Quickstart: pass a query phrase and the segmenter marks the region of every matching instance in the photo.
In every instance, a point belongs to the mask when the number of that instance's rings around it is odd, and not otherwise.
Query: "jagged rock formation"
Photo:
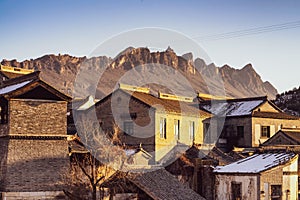
[[[147,48],[135,48],[129,47],[123,51],[113,59],[105,56],[94,57],[90,58],[82,57],[76,57],[68,55],[46,55],[42,57],[21,62],[14,60],[3,60],[0,64],[30,69],[35,69],[41,71],[42,78],[62,91],[67,93],[72,94],[73,85],[78,71],[83,65],[88,67],[92,71],[98,70],[103,74],[96,89],[99,94],[98,97],[100,98],[111,91],[126,72],[133,71],[134,77],[133,83],[139,84],[137,81],[145,80],[148,78],[146,72],[151,73],[177,87],[179,91],[188,95],[186,92],[187,88],[183,86],[181,80],[173,80],[169,73],[175,73],[170,71],[162,72],[158,70],[158,65],[162,65],[170,67],[186,78],[195,91],[203,93],[209,93],[219,91],[222,93],[224,83],[226,95],[234,97],[245,97],[267,95],[271,98],[274,98],[278,91],[268,82],[263,82],[260,76],[256,73],[251,64],[246,65],[243,69],[235,69],[227,65],[218,67],[213,64],[208,65],[200,58],[193,59],[192,53],[187,53],[179,57],[170,47],[165,52],[152,52]],[[89,80],[100,77],[94,77],[96,74],[91,72],[83,79],[81,87],[85,90],[94,89],[95,86],[89,85]],[[162,84],[156,83],[154,78],[151,87],[155,90],[164,90]]]

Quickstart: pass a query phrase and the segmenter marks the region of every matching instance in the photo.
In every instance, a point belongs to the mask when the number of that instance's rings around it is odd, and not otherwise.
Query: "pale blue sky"
[[[76,56],[88,55],[100,44],[114,35],[137,28],[150,27],[156,27],[174,30],[194,39],[206,52],[214,63],[219,66],[226,64],[239,69],[248,63],[252,63],[257,72],[261,75],[262,79],[270,81],[280,92],[300,86],[299,78],[300,56],[300,26],[292,28],[238,37],[215,40],[204,40],[202,36],[220,34],[229,32],[292,22],[300,22],[300,1],[278,1],[274,0],[262,1],[258,0],[254,1],[160,1],[141,0],[121,1],[89,1],[67,0],[33,0],[29,1],[15,0],[0,0],[1,15],[0,20],[1,31],[0,44],[0,59],[17,59],[21,61],[25,59],[37,58],[45,54],[65,53]],[[184,53],[185,49],[175,49],[179,54]]]

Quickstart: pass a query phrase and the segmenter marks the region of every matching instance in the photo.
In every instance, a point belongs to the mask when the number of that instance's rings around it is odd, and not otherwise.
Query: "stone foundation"
[[[51,200],[58,199],[67,199],[63,192],[64,191],[45,191],[41,192],[2,192],[2,200],[46,200],[46,199],[48,200],[53,199]]]

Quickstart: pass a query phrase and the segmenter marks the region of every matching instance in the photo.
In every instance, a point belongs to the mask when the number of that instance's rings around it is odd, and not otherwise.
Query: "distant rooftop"
[[[297,156],[296,154],[292,153],[265,153],[261,154],[256,154],[236,162],[230,164],[225,166],[219,166],[215,168],[214,172],[217,173],[259,173],[277,166],[285,164],[290,161]]]
[[[251,115],[253,110],[268,100],[267,99],[266,97],[258,97],[256,98],[248,98],[238,99],[222,100],[218,100],[208,101],[201,104],[201,108],[215,115],[220,115],[229,117],[238,116],[244,116]]]
[[[19,77],[23,75],[29,74],[35,71],[33,70],[35,69],[26,69],[15,67],[9,66],[5,66],[0,64],[0,71],[5,77],[10,78],[14,78]]]

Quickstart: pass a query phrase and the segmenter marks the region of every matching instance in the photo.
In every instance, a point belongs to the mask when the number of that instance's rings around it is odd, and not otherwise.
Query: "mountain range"
[[[76,96],[85,96],[85,91],[96,91],[96,98],[102,98],[115,88],[118,83],[133,84],[147,86],[151,86],[153,92],[161,91],[170,92],[175,88],[177,93],[184,95],[191,95],[190,88],[197,92],[222,96],[237,97],[247,97],[268,95],[269,99],[274,99],[277,93],[277,91],[271,83],[262,80],[259,74],[257,74],[252,65],[248,64],[241,69],[236,69],[228,65],[219,67],[212,63],[207,65],[204,60],[200,58],[193,59],[193,53],[187,53],[180,56],[175,53],[170,47],[166,50],[161,52],[152,52],[147,48],[137,48],[129,47],[120,53],[114,58],[103,56],[93,57],[89,58],[85,57],[76,57],[65,54],[66,55],[45,55],[41,57],[20,62],[16,60],[2,60],[1,64],[4,65],[29,69],[40,70],[43,79],[61,91]],[[75,87],[83,89],[72,94],[74,86],[74,80],[78,77],[78,73],[83,67],[87,70]],[[130,75],[125,78],[126,73]],[[97,77],[100,73],[102,77]]]

